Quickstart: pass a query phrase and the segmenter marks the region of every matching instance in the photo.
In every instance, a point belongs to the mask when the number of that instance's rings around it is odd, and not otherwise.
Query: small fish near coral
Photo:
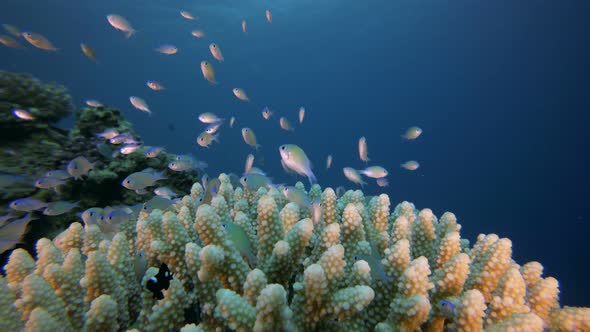
[[[164,297],[162,290],[166,290],[170,287],[170,282],[173,278],[173,275],[170,271],[165,263],[162,263],[157,274],[153,277],[148,280],[146,284],[146,288],[153,293],[153,298],[155,299],[162,300]]]

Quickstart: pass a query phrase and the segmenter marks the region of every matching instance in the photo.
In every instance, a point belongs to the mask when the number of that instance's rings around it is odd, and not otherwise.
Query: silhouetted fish
[[[165,263],[162,263],[160,267],[159,272],[153,277],[148,280],[146,284],[146,288],[153,293],[153,298],[160,300],[164,298],[162,290],[164,289],[168,289],[170,285],[170,280],[174,279],[172,274]]]

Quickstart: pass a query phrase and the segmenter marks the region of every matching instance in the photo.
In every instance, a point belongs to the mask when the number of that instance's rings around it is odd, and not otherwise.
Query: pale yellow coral
[[[63,331],[64,327],[60,321],[55,317],[50,314],[42,307],[36,307],[31,313],[29,318],[26,323],[24,331],[27,332],[48,332]]]
[[[484,297],[481,292],[475,289],[473,289],[465,292],[461,298],[455,309],[456,311],[454,321],[456,331],[461,332],[476,332],[483,331],[483,319],[485,315],[486,306]]]
[[[275,284],[269,284],[262,290],[260,295],[257,300],[256,308],[257,314],[253,331],[258,332],[262,332],[267,331],[271,332],[276,331],[292,331],[293,329],[292,316],[293,314],[287,303],[286,292],[282,286]]]
[[[285,232],[286,233],[292,228],[299,219],[300,212],[298,204],[291,202],[284,206],[279,215]]]
[[[566,306],[561,309],[556,309],[550,312],[550,322],[549,326],[551,330],[560,331],[590,331],[590,308],[584,307],[572,307]]]
[[[339,200],[332,189],[313,185],[308,196],[322,200],[322,217],[316,224],[307,218],[310,212],[286,201],[280,190],[261,188],[255,193],[232,188],[227,175],[220,175],[221,189],[208,206],[197,200],[204,191],[198,183],[193,186],[192,195],[183,197],[173,208],[175,212],[141,212],[139,218],[126,223],[121,232],[105,237],[98,227],[74,223],[55,240],[42,239],[37,242],[37,262],[23,249],[14,250],[5,268],[7,278],[0,278],[0,326],[7,330],[42,330],[59,322],[59,330],[123,330],[133,326],[143,331],[222,331],[226,330],[285,331],[484,331],[584,331],[590,328],[590,308],[560,307],[558,283],[553,277],[542,278],[542,265],[534,261],[519,267],[512,259],[511,242],[494,234],[480,235],[472,249],[466,239],[461,239],[456,216],[446,211],[438,220],[429,208],[417,211],[412,203],[402,202],[390,212],[388,195],[365,197],[361,190],[347,191]],[[242,227],[259,259],[257,266],[248,266],[222,222],[231,221]],[[174,273],[169,288],[161,291],[165,298],[159,301],[146,285],[157,273],[162,262]],[[149,270],[140,263],[145,256]],[[188,318],[197,324],[185,325]],[[304,190],[303,183],[295,186]]]
[[[95,331],[114,332],[118,331],[119,326],[117,322],[118,310],[117,303],[108,295],[102,295],[92,301],[89,312],[87,311],[84,329],[87,331]]]
[[[555,278],[550,277],[537,281],[534,285],[528,292],[526,299],[528,305],[531,309],[531,311],[540,317],[545,321],[549,321],[549,315],[551,310],[559,307],[558,300],[559,289],[558,288],[558,282]]]
[[[491,293],[496,287],[500,279],[511,265],[511,252],[512,242],[508,239],[504,238],[491,242],[486,241],[498,238],[493,236],[484,238],[479,248],[477,244],[470,254],[473,263],[471,269],[469,277],[466,283],[467,289],[478,289],[488,302],[491,298]]]
[[[543,320],[536,315],[532,313],[515,313],[505,320],[499,323],[491,325],[486,328],[486,332],[502,332],[506,331],[515,332],[540,332],[544,331],[544,324]]]

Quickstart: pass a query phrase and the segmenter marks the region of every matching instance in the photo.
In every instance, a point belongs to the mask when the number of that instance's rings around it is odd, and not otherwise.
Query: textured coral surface
[[[417,210],[411,203],[403,202],[391,209],[388,195],[365,197],[361,191],[349,191],[339,198],[331,188],[322,189],[316,184],[309,191],[310,196],[322,199],[322,218],[313,221],[307,209],[289,204],[277,189],[259,189],[256,193],[233,188],[227,175],[221,174],[219,194],[208,205],[198,203],[204,189],[198,183],[169,211],[142,212],[137,220],[130,220],[113,238],[106,238],[95,225],[73,224],[54,241],[38,240],[36,261],[23,249],[14,250],[5,268],[6,276],[0,279],[0,330],[5,331],[125,331],[439,331],[590,331],[590,308],[560,307],[557,280],[542,275],[542,265],[535,261],[519,266],[512,258],[512,241],[493,234],[481,234],[473,245],[460,237],[460,226],[452,213],[447,212],[438,218],[429,209]],[[145,288],[147,280],[156,275],[161,262],[166,263],[175,276],[161,301]],[[234,237],[226,228],[228,220],[241,227],[246,235],[241,238]],[[148,269],[141,269],[142,260],[147,261]]]

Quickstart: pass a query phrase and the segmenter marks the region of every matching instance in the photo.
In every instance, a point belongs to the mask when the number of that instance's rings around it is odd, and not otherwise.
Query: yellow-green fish
[[[420,166],[418,162],[413,160],[411,160],[406,162],[402,164],[401,163],[401,167],[407,170],[413,171],[419,168],[419,166]]]
[[[245,166],[244,174],[248,174],[250,171],[253,165],[254,161],[254,155],[250,154],[249,154],[246,159]]]
[[[402,137],[408,140],[413,140],[419,137],[422,133],[422,129],[418,127],[414,126],[409,128],[408,128],[404,134],[403,133]]]
[[[41,189],[52,189],[64,184],[65,182],[64,180],[56,179],[58,178],[46,177],[42,177],[35,181],[34,186]]]
[[[73,178],[77,180],[88,174],[88,172],[94,169],[96,163],[92,163],[82,156],[79,156],[69,162],[67,166],[67,171]]]
[[[269,120],[273,113],[268,107],[265,107],[262,111],[262,115],[265,120]]]
[[[283,166],[287,169],[291,170],[302,176],[306,176],[311,184],[317,181],[316,177],[311,169],[312,167],[311,163],[309,159],[303,150],[298,145],[291,144],[280,145],[279,150]]]
[[[252,192],[256,192],[260,187],[270,188],[272,185],[271,179],[266,176],[262,174],[254,173],[249,173],[240,178],[240,182],[242,186]]]
[[[234,95],[239,99],[245,101],[249,101],[249,99],[245,91],[241,88],[235,88],[232,90]]]
[[[245,142],[245,143],[254,148],[255,148],[257,151],[260,146],[257,142],[256,136],[253,130],[249,128],[246,127],[242,129],[242,135]]]
[[[68,212],[77,207],[79,202],[69,203],[71,202],[63,201],[58,201],[54,202],[50,202],[47,207],[43,210],[43,214],[45,215],[52,216],[60,215]]]
[[[310,209],[311,207],[311,201],[307,194],[303,191],[302,190],[295,187],[289,186],[283,188],[283,193],[286,198],[291,202],[298,204],[301,208]]]
[[[219,188],[221,184],[220,180],[218,178],[214,178],[209,181],[208,181],[202,203],[209,204],[211,203],[212,198],[213,198],[218,194]]]
[[[205,34],[202,30],[195,30],[191,31],[191,33],[194,37],[199,38],[201,38],[206,35]]]
[[[157,196],[155,196],[152,198],[143,205],[143,209],[144,211],[149,213],[156,209],[164,211],[172,206],[175,202],[170,199],[165,197]]]
[[[172,198],[178,196],[178,194],[173,191],[173,190],[166,186],[161,187],[155,188],[153,192],[158,196],[160,196],[168,198]]]
[[[304,119],[305,113],[305,109],[304,107],[300,107],[299,112],[299,121],[301,125]]]
[[[40,49],[42,49],[48,51],[58,51],[59,49],[53,46],[53,45],[48,39],[41,35],[37,33],[29,32],[23,32],[22,35],[26,41],[27,41],[32,45]]]
[[[126,38],[130,38],[132,36],[136,33],[136,31],[128,21],[123,17],[119,15],[115,14],[109,14],[108,16],[107,14],[107,19],[110,25],[117,30],[121,31],[125,33]]]
[[[130,96],[129,99],[130,103],[137,109],[143,112],[147,113],[151,115],[151,111],[148,105],[145,100],[139,97],[135,96]]]
[[[350,181],[357,184],[361,185],[362,188],[366,183],[362,178],[359,172],[356,170],[350,167],[345,167],[344,169],[343,167],[343,172],[346,178]]]
[[[102,208],[93,207],[88,209],[83,212],[80,216],[85,225],[98,224],[98,221],[102,219],[104,215],[104,212]]]
[[[197,140],[197,144],[201,146],[201,147],[205,147],[208,148],[214,141],[219,142],[219,134],[213,135],[210,134],[205,131],[198,136]]]
[[[23,48],[23,47],[18,41],[11,37],[7,35],[0,35],[0,44],[2,44],[8,47],[13,48]]]
[[[105,222],[109,223],[107,224],[115,225],[123,223],[129,220],[132,214],[132,213],[127,211],[123,209],[115,209],[110,211],[104,216]]]
[[[96,59],[95,51],[89,46],[87,44],[81,43],[80,46],[83,53],[83,54],[91,60],[95,62],[97,62],[97,57]]]
[[[218,45],[214,43],[211,43],[209,46],[210,51],[214,58],[220,62],[222,62],[224,61],[224,57]]]
[[[90,100],[86,100],[85,102],[88,106],[96,108],[100,107],[104,107],[104,106],[100,101],[92,99],[88,99]]]
[[[381,262],[381,258],[377,249],[371,243],[371,255],[361,254],[355,256],[354,259],[357,260],[365,260],[368,264],[371,270],[371,275],[374,280],[379,279],[386,283],[388,278],[383,269]]]
[[[368,153],[367,142],[365,137],[361,137],[358,144],[359,156],[362,161],[367,162],[371,160],[368,157]]]
[[[9,207],[14,210],[19,211],[30,212],[35,210],[39,210],[43,208],[47,207],[48,204],[39,200],[32,198],[28,197],[30,198],[23,198],[17,199],[13,201],[9,204]]]
[[[286,117],[281,117],[279,121],[280,127],[285,130],[290,131],[294,131],[294,129]]]
[[[242,227],[229,221],[224,221],[222,225],[226,231],[230,239],[243,257],[244,255],[248,260],[248,262],[251,267],[256,266],[256,257],[253,252],[251,244],[245,232]]]
[[[368,177],[377,179],[380,178],[386,177],[388,175],[388,171],[384,168],[380,166],[370,166],[372,167],[368,167],[365,169],[360,171],[361,174],[363,174]]]
[[[162,180],[167,178],[163,176],[164,171],[154,173],[144,172],[139,172],[133,173],[125,178],[122,183],[124,187],[131,190],[140,191],[147,187],[153,186],[157,181]]]
[[[148,148],[147,148],[144,153],[144,155],[148,158],[154,158],[158,156],[160,152],[161,152],[165,149],[162,147],[153,146]]]
[[[191,13],[187,11],[183,10],[181,12],[180,10],[180,15],[184,18],[188,20],[195,20],[195,16]]]
[[[8,223],[0,228],[0,254],[12,248],[17,244],[21,242],[23,236],[26,231],[28,223],[33,219],[30,212],[22,218],[18,219]]]
[[[12,25],[8,24],[2,24],[2,26],[6,32],[7,32],[13,36],[19,38],[23,37],[22,36],[20,30],[16,27]]]
[[[148,80],[146,83],[147,86],[151,89],[155,91],[158,91],[165,90],[165,87],[160,83],[156,81],[152,80]]]
[[[203,113],[198,116],[199,121],[200,121],[203,123],[209,124],[221,122],[225,119],[221,118],[210,112],[205,112],[207,113]]]
[[[169,44],[163,44],[154,49],[154,50],[162,54],[169,55],[173,55],[177,53],[178,52],[178,48],[176,46]]]
[[[202,73],[205,79],[212,84],[218,84],[215,77],[215,72],[211,63],[207,61],[202,61],[201,63],[201,67]]]

